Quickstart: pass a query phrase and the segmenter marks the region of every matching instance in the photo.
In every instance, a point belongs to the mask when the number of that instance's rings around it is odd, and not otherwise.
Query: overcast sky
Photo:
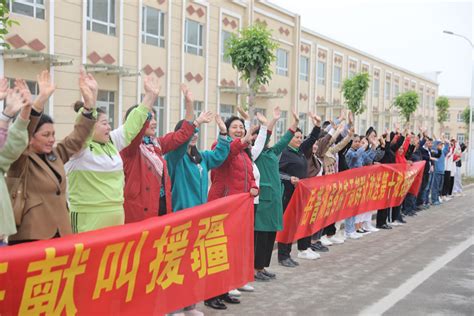
[[[464,35],[472,41],[473,25],[473,9],[472,1],[384,0],[333,0],[329,1],[309,0],[270,0],[270,2],[300,15],[302,25],[319,33],[380,58],[386,61],[417,73],[442,71],[438,78],[440,95],[461,96],[471,96],[471,64],[474,60],[472,49],[466,40],[442,33],[443,29]]]

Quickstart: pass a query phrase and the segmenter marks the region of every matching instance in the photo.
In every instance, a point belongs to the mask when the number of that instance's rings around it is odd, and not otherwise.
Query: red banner
[[[299,182],[285,212],[283,220],[285,228],[277,234],[277,242],[290,243],[304,237],[309,236],[321,229],[340,220],[366,212],[400,205],[408,192],[416,195],[422,182],[423,172],[425,161],[412,164],[389,164],[368,166],[349,170],[331,175],[306,179]]]
[[[136,223],[54,239],[0,248],[0,315],[72,314],[85,315],[146,315],[167,313],[239,287],[253,280],[253,198],[248,194],[238,194],[177,213]]]

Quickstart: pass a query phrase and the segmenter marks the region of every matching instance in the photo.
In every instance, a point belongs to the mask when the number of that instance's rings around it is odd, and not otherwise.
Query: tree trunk
[[[250,121],[252,122],[255,115],[254,110],[256,92],[258,91],[258,87],[256,87],[257,70],[252,70],[251,72],[250,70],[249,87],[248,108],[248,112],[250,116]]]

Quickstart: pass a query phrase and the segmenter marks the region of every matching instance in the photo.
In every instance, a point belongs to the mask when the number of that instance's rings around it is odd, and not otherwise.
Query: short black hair
[[[245,133],[247,132],[245,128],[245,123],[243,119],[236,116],[232,116],[228,118],[225,122],[225,123],[227,130],[228,133],[229,129],[229,128],[232,123],[232,122],[237,120],[241,121],[244,126]]]
[[[45,114],[42,114],[35,129],[33,134],[36,134],[39,129],[40,129],[42,125],[47,124],[54,124],[53,120],[52,119],[49,115]]]
[[[136,105],[131,106],[126,112],[124,121],[126,121],[129,115],[133,110],[139,106],[139,104],[134,104]],[[153,112],[155,116],[156,119],[157,115],[157,114],[155,109],[152,109]]]

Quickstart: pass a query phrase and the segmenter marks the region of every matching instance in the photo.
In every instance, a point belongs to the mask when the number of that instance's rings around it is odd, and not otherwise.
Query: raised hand
[[[21,79],[16,79],[15,82],[15,88],[18,88],[20,92],[23,96],[25,98],[31,103],[32,98],[31,93],[27,85],[25,80]]]
[[[309,112],[309,115],[313,123],[313,125],[320,127],[321,127],[321,123],[322,121],[321,117],[311,112]]]
[[[6,78],[1,78],[0,81],[0,100],[4,100],[6,98],[8,91],[8,79]]]
[[[197,119],[195,120],[198,125],[204,124],[209,122],[212,121],[214,115],[213,114],[211,111],[206,111],[208,112],[201,112],[201,113]]]
[[[3,111],[5,115],[9,116],[10,117],[14,117],[19,110],[31,104],[29,98],[22,93],[18,87],[13,88],[15,89],[8,89],[7,94],[5,107]]]
[[[348,134],[351,138],[355,133],[355,130],[353,126],[349,129]],[[342,126],[342,131],[344,128],[344,126]],[[341,127],[340,125],[339,129]]]
[[[273,119],[275,120],[279,120],[281,117],[281,110],[279,106],[277,106],[273,108]]]
[[[225,124],[220,115],[216,114],[215,119],[217,125],[219,129],[220,133],[225,134],[223,133],[227,133],[227,128]]]
[[[249,113],[245,111],[242,107],[238,106],[237,109],[238,112],[242,118],[246,121],[250,120],[250,118]]]
[[[258,130],[259,126],[253,125],[255,126],[250,127],[250,128],[242,139],[242,143],[244,143],[251,144],[254,136],[253,134]],[[256,135],[255,136],[256,138]]]
[[[261,125],[266,126],[267,126],[268,122],[267,118],[261,113],[259,112],[256,113],[257,118]]]
[[[348,123],[351,125],[353,125],[354,119],[352,111],[349,111],[348,114]]]
[[[84,100],[84,108],[89,111],[95,107],[98,93],[98,85],[96,80],[91,74],[87,74],[84,69],[81,68],[79,78],[79,86],[80,92]]]
[[[149,75],[144,78],[143,82],[145,93],[142,103],[151,111],[152,111],[153,107],[158,97],[160,90],[161,87],[158,78],[152,75]]]
[[[185,84],[181,84],[181,91],[183,95],[185,98],[185,102],[186,104],[191,103],[191,105],[194,101],[194,98],[192,93],[189,89]]]

